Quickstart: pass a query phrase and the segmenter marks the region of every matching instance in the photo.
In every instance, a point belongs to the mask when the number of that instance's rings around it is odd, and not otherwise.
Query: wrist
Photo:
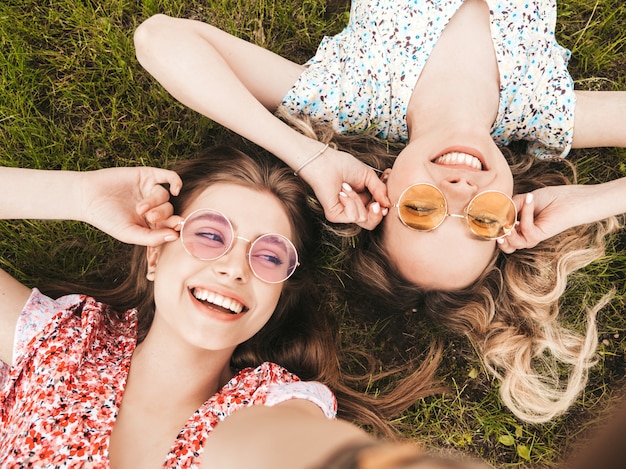
[[[308,158],[297,167],[294,171],[294,176],[298,176],[301,171],[310,164],[312,163],[318,158],[324,154],[329,147],[329,143],[327,143],[321,147],[318,151]]]
[[[94,176],[98,171],[85,171],[83,172],[76,172],[73,179],[68,187],[68,191],[72,194],[72,198],[76,203],[71,211],[74,214],[67,219],[71,219],[87,223],[91,223],[90,219],[90,215],[92,211],[92,202],[91,198],[93,195],[95,190],[98,186],[98,182],[94,180]]]

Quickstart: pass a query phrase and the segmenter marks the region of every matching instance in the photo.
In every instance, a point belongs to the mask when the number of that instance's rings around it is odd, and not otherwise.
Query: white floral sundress
[[[407,142],[406,110],[414,87],[442,31],[462,4],[464,0],[353,0],[349,24],[337,35],[323,39],[315,56],[305,64],[305,70],[283,100],[283,105],[294,114],[302,113],[318,121],[330,122],[338,133],[359,133],[370,131],[382,138],[400,142]],[[570,52],[557,43],[554,34],[556,19],[556,0],[486,0],[490,10],[491,33],[500,74],[500,105],[491,132],[496,143],[504,145],[516,140],[528,140],[531,144],[529,150],[541,157],[566,156],[572,144],[575,100],[573,81],[567,69]]]

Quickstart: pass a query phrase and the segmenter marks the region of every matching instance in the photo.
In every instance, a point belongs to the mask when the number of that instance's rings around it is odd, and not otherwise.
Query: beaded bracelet
[[[324,153],[328,148],[330,144],[326,143],[324,147],[317,152],[303,163],[295,170],[293,174],[298,177],[298,174],[302,169]]]

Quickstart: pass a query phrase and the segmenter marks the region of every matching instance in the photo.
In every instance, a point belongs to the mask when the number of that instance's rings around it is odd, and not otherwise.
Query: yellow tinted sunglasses
[[[433,185],[425,183],[417,183],[406,188],[400,196],[398,203],[394,205],[398,210],[398,215],[403,224],[409,228],[419,231],[432,231],[441,225],[447,217],[463,218],[473,234],[482,239],[491,240],[497,239],[509,234],[516,224],[517,212],[514,202],[510,197],[500,191],[490,190],[482,192],[473,197],[465,209],[463,214],[456,214],[448,213],[448,206],[446,198],[440,189]]]

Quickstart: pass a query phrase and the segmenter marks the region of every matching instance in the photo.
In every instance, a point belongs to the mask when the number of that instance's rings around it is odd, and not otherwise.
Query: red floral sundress
[[[0,378],[0,468],[25,467],[78,467],[109,468],[108,452],[109,438],[122,399],[131,359],[136,343],[136,313],[133,309],[125,313],[125,333],[111,333],[105,322],[106,306],[85,295],[70,295],[54,301],[34,289],[20,317],[16,334],[14,363],[3,383]],[[205,441],[216,424],[238,409],[253,405],[275,405],[286,400],[296,398],[306,399],[317,404],[328,418],[335,418],[336,401],[331,391],[321,383],[300,381],[298,377],[278,365],[267,362],[257,367],[241,370],[217,393],[205,402],[189,419],[173,443],[163,463],[163,468],[188,468],[199,467]]]

